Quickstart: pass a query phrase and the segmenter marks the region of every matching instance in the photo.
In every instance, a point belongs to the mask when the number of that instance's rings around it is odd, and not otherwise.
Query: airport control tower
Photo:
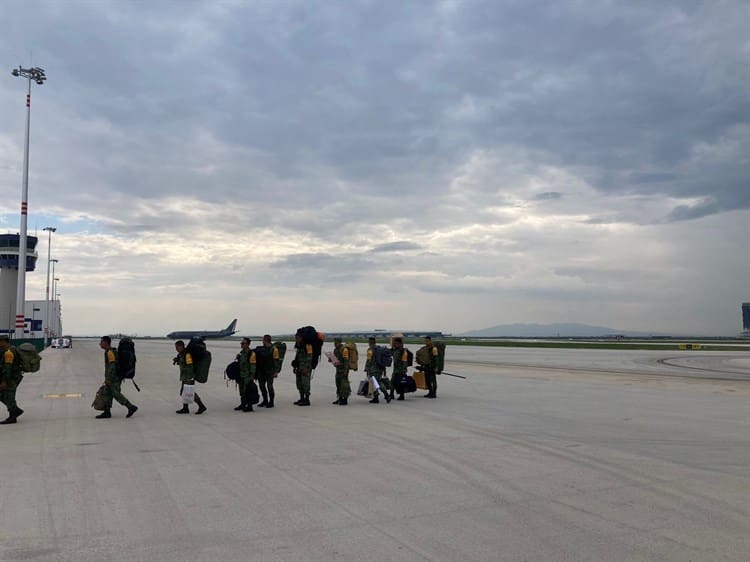
[[[19,259],[19,248],[20,234],[0,234],[0,334],[15,333],[15,322]],[[37,259],[36,247],[38,240],[36,236],[27,236],[26,272],[34,271]]]

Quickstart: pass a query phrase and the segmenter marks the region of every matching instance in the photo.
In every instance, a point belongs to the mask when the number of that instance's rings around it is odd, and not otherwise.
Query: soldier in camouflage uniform
[[[390,396],[392,400],[394,397],[394,390],[397,386],[400,379],[407,375],[408,354],[403,345],[403,339],[400,337],[394,337],[392,351],[393,359],[393,367],[391,379],[391,385]],[[397,400],[402,401],[405,399],[403,389],[400,390]]]
[[[251,340],[248,338],[243,338],[241,344],[241,350],[237,357],[240,367],[239,390],[241,402],[234,410],[239,411],[249,412],[253,411],[249,393],[251,383],[254,379],[256,374],[256,353],[250,349]]]
[[[390,382],[386,376],[385,369],[380,367],[377,363],[375,355],[376,340],[373,336],[368,339],[369,346],[367,352],[367,357],[365,365],[365,372],[367,376],[377,382],[377,384],[382,390],[387,403],[390,403],[391,398],[390,393]],[[376,388],[373,393],[373,397],[369,403],[379,403],[379,392]]]
[[[111,408],[113,399],[118,401],[122,405],[127,407],[128,412],[126,416],[128,418],[132,416],[139,408],[132,404],[121,392],[121,384],[122,380],[119,376],[118,371],[117,351],[111,346],[111,338],[108,336],[103,336],[100,340],[100,348],[104,350],[105,372],[104,394],[105,408],[103,412],[95,417],[98,419],[104,419],[111,418]]]
[[[310,386],[312,371],[312,362],[313,350],[312,345],[304,343],[301,333],[297,333],[295,337],[295,347],[296,351],[295,358],[292,363],[293,368],[296,378],[296,385],[300,395],[300,399],[294,402],[295,405],[302,406],[309,406]]]
[[[0,374],[0,401],[4,403],[8,410],[8,417],[4,420],[0,422],[0,424],[13,424],[17,423],[17,418],[25,412],[17,406],[16,399],[16,394],[17,388],[23,378],[21,371],[21,360],[17,350],[15,347],[10,346],[10,339],[6,336],[0,336],[0,352],[2,355],[2,364]]]
[[[337,400],[332,403],[335,405],[347,405],[349,397],[351,393],[351,388],[349,378],[349,349],[344,346],[340,337],[334,338],[334,355],[339,364],[335,366],[336,371],[335,376],[335,380],[337,395]]]
[[[256,348],[257,362],[256,377],[263,400],[257,407],[273,408],[275,396],[274,385],[274,378],[278,376],[281,361],[278,348],[272,344],[272,340],[270,335],[267,334],[263,336],[262,348]]]
[[[194,370],[195,368],[191,354],[187,352],[184,342],[181,340],[175,341],[175,349],[178,355],[174,358],[173,363],[179,366],[181,386],[180,395],[182,395],[184,384],[194,385],[195,381]],[[206,411],[206,407],[196,391],[194,394],[194,402],[198,405],[198,409],[194,414],[199,415]],[[183,404],[182,409],[176,411],[177,414],[189,414],[189,409],[187,404]]]
[[[424,397],[433,399],[436,398],[437,382],[436,375],[442,372],[437,369],[438,363],[438,357],[439,353],[438,348],[434,345],[430,336],[426,336],[424,339],[425,346],[429,350],[430,363],[423,366],[425,377],[425,381],[428,388],[428,393]]]

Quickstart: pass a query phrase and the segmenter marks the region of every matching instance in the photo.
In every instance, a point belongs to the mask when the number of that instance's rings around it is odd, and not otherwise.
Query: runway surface
[[[127,380],[122,391],[141,409],[129,420],[117,403],[111,420],[95,420],[90,404],[103,376],[103,355],[95,340],[76,340],[74,350],[45,350],[42,372],[25,376],[17,399],[26,412],[15,426],[0,426],[0,560],[69,561],[421,560],[554,561],[747,561],[750,542],[750,352],[681,352],[448,347],[446,371],[467,376],[467,380],[440,376],[437,401],[410,394],[405,402],[373,405],[354,395],[346,407],[334,406],[333,367],[321,364],[312,383],[312,407],[296,407],[290,348],[277,387],[277,408],[246,413],[233,412],[238,392],[220,374],[239,349],[239,341],[208,342],[214,357],[210,381],[198,389],[209,409],[203,416],[177,415],[179,385],[172,341],[137,340],[139,394]],[[353,374],[352,387],[362,376]]]

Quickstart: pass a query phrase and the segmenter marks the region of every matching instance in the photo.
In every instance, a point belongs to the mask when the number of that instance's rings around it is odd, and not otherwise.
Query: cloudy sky
[[[29,231],[55,225],[51,252],[57,257],[65,331],[78,335],[120,331],[159,335],[175,329],[221,328],[237,316],[241,333],[285,332],[309,322],[326,331],[366,328],[435,329],[453,333],[507,323],[581,322],[628,330],[732,336],[741,330],[740,302],[750,300],[750,34],[750,5],[746,1],[530,0],[369,1],[24,1],[6,0],[0,9],[0,56],[4,77],[0,81],[0,232],[18,232],[23,152],[25,83],[9,74],[17,65],[44,67],[50,80],[32,92]],[[28,277],[27,298],[44,298],[47,237],[40,244],[40,268]]]

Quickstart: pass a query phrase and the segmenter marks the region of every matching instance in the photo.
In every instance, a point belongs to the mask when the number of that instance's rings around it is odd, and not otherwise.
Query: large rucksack
[[[383,346],[375,346],[374,353],[374,359],[378,367],[384,369],[392,365],[392,352],[390,348]]]
[[[348,357],[349,369],[354,371],[358,371],[358,350],[355,342],[347,342],[344,346],[348,351]]]
[[[415,356],[417,364],[420,366],[430,365],[432,359],[431,355],[430,350],[426,345],[418,349]]]
[[[186,347],[186,353],[190,354],[192,358],[194,363],[201,361],[203,357],[207,351],[205,343],[203,339],[199,337],[192,337],[189,341]]]
[[[124,337],[119,340],[117,350],[117,361],[118,375],[120,379],[133,379],[135,375],[136,363],[136,354],[133,340],[129,337]]]
[[[30,373],[39,372],[41,360],[42,359],[38,351],[34,345],[30,343],[22,343],[16,348],[19,356],[21,373]]]
[[[278,350],[278,354],[280,363],[280,368],[283,363],[287,347],[285,342],[279,341],[273,343],[272,347],[276,348]]]
[[[325,335],[319,332],[312,326],[305,326],[297,329],[297,334],[301,335],[302,339],[303,345],[311,345],[313,351],[311,364],[311,368],[314,369],[317,367],[320,357],[324,339],[325,341]]]
[[[199,360],[193,359],[194,378],[196,382],[202,383],[206,383],[210,368],[212,357],[211,352],[204,347],[203,355]]]
[[[444,368],[445,357],[446,343],[442,341],[439,341],[434,344],[438,350],[438,354],[436,363],[434,367],[435,367],[436,372],[441,372]]]

